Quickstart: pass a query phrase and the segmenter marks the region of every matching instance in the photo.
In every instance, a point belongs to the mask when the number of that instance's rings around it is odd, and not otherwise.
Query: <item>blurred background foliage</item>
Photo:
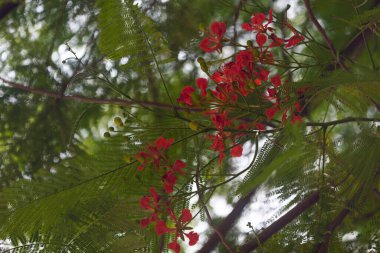
[[[379,115],[380,102],[379,75],[380,54],[378,36],[380,32],[380,9],[378,0],[359,1],[325,0],[312,1],[313,10],[344,61],[351,68],[349,73],[343,72],[334,62],[334,58],[318,32],[308,18],[302,1],[168,0],[146,0],[133,2],[129,0],[0,0],[0,9],[0,201],[0,237],[3,241],[5,252],[156,252],[161,245],[158,238],[153,239],[149,232],[140,230],[138,220],[145,215],[138,211],[138,201],[151,185],[159,184],[161,180],[149,171],[138,175],[132,158],[142,143],[148,143],[161,135],[171,134],[177,140],[186,139],[194,133],[185,122],[171,116],[170,96],[175,103],[182,86],[192,84],[199,74],[196,58],[203,53],[197,48],[200,38],[213,20],[227,21],[229,36],[234,36],[234,25],[239,26],[254,13],[274,8],[277,21],[288,19],[311,42],[292,50],[291,56],[281,55],[282,59],[297,67],[287,75],[295,87],[302,87],[306,82],[311,88],[305,119],[318,122],[347,117],[373,117]],[[305,233],[311,238],[321,238],[320,232],[347,200],[354,198],[362,205],[360,210],[356,210],[331,243],[332,252],[343,252],[373,248],[380,249],[379,232],[379,195],[379,164],[380,150],[379,133],[375,125],[364,123],[330,128],[326,151],[329,159],[325,169],[331,173],[332,181],[345,178],[345,183],[338,190],[327,189],[324,195],[327,204],[333,202],[337,195],[341,197],[335,206],[321,205],[317,211],[308,213],[267,242],[260,252],[309,252],[315,240],[304,241]],[[319,187],[318,174],[313,169],[320,154],[322,134],[300,139],[306,132],[290,132],[285,136],[273,136],[285,148],[279,149],[269,144],[263,145],[259,160],[238,187],[226,185],[215,191],[222,195],[235,190],[243,195],[266,182],[269,194],[278,194],[282,199],[293,198],[284,210],[301,199],[305,193]],[[214,154],[206,149],[201,138],[197,137],[179,144],[173,154],[193,162],[201,151],[208,159]],[[214,183],[221,182],[232,169],[227,163],[219,170],[215,162],[210,162],[211,166],[204,170],[204,179]],[[177,208],[188,206],[192,182],[182,179],[184,197],[178,199]],[[342,243],[341,236],[354,230],[360,234],[354,242]],[[236,247],[240,231],[235,228],[226,239]],[[216,172],[225,176],[216,178],[210,176]],[[225,196],[230,204],[235,202],[231,196]],[[256,178],[263,170],[266,177]],[[236,39],[247,40],[236,33]],[[245,238],[253,237],[250,231]],[[365,191],[360,187],[367,184]],[[226,252],[221,246],[219,252]],[[370,218],[362,218],[370,213]]]

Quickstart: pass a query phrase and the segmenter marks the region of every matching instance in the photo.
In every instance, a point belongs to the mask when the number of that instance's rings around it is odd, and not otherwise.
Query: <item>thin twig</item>
[[[231,249],[227,242],[225,240],[223,235],[219,232],[217,228],[213,226],[213,221],[211,216],[206,205],[203,200],[203,193],[201,189],[200,190],[199,175],[200,170],[199,169],[200,163],[199,154],[197,157],[197,163],[195,181],[199,197],[199,201],[201,204],[206,214],[206,216],[208,220],[209,225],[211,226],[214,231],[218,236],[220,240],[227,250],[228,252],[233,253],[234,253]]]
[[[348,69],[343,62],[339,59],[339,54],[338,56],[337,51],[334,46],[331,40],[324,29],[320,24],[316,18],[312,10],[309,0],[304,0],[304,3],[307,10],[308,15],[312,22],[316,27],[318,31],[319,31],[326,43],[330,49],[333,55],[340,67],[346,71],[348,71]]]

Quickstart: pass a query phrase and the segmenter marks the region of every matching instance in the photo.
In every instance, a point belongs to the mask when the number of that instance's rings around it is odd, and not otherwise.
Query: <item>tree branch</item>
[[[254,189],[246,196],[242,198],[238,201],[233,209],[216,228],[222,236],[225,236],[227,233],[235,223],[240,217],[245,207],[249,204],[251,199],[256,193],[256,189]],[[209,236],[208,240],[202,247],[198,252],[199,253],[208,253],[212,251],[218,244],[220,241],[218,234],[215,232]]]
[[[347,123],[352,122],[380,122],[380,119],[378,118],[374,118],[352,117],[346,117],[348,118],[344,118],[344,119],[327,122],[309,122],[305,124],[308,126],[314,126],[327,127],[335,125]]]
[[[316,18],[312,10],[309,0],[304,0],[304,3],[307,10],[308,15],[310,19],[322,36],[324,40],[330,49],[333,55],[340,67],[346,71],[348,70],[347,66],[345,66],[343,62],[339,59],[339,54],[338,56],[337,51],[334,46],[331,40],[324,29],[320,24]]]
[[[331,238],[333,232],[343,221],[345,217],[349,214],[349,210],[348,208],[344,208],[336,217],[327,227],[323,241],[315,245],[312,252],[315,253],[321,252],[322,253],[326,253],[328,252],[328,248],[329,242]]]
[[[53,92],[42,89],[25,86],[25,85],[4,79],[4,78],[0,77],[1,81],[13,88],[25,91],[30,93],[44,96],[56,99],[67,100],[73,100],[82,102],[86,103],[97,104],[104,104],[115,105],[128,106],[126,105],[133,106],[143,105],[147,106],[165,109],[170,108],[172,109],[174,107],[172,105],[163,103],[147,101],[139,101],[135,100],[133,101],[129,101],[121,99],[94,98],[78,95],[66,95]],[[179,107],[181,106],[176,106],[176,110],[189,110],[189,108]],[[195,111],[202,111],[202,108],[190,108],[190,110]]]
[[[0,6],[0,20],[1,20],[6,16],[20,5],[20,2],[18,1],[8,1]]]
[[[319,199],[320,193],[319,191],[315,191],[299,203],[280,218],[274,222],[268,227],[261,232],[261,233],[257,235],[257,239],[253,239],[245,244],[241,246],[239,253],[249,253],[255,249],[261,244],[268,240],[271,236],[278,232],[284,227],[291,222],[305,211],[316,203],[317,203]]]

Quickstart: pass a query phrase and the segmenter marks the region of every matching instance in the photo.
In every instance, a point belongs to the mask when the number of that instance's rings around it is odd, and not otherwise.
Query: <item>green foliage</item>
[[[188,68],[198,55],[198,30],[205,31],[211,20],[228,20],[229,30],[233,30],[234,15],[241,16],[236,21],[237,27],[254,12],[267,11],[270,2],[245,2],[239,11],[232,1],[216,1],[211,4],[204,1],[143,1],[139,6],[128,0],[66,1],[38,0],[24,3],[1,21],[1,76],[24,84],[26,91],[0,83],[0,176],[0,239],[10,241],[11,247],[1,252],[156,252],[172,238],[160,238],[155,235],[153,226],[143,230],[138,223],[145,215],[139,205],[140,198],[148,193],[149,186],[162,187],[162,177],[150,166],[140,172],[133,156],[160,136],[173,137],[176,141],[167,156],[186,161],[188,177],[180,177],[174,200],[174,213],[179,214],[184,207],[199,210],[200,221],[207,221],[204,207],[200,202],[190,203],[194,195],[194,180],[198,179],[206,201],[217,195],[224,196],[229,204],[234,204],[234,195],[244,196],[257,188],[285,202],[280,210],[266,225],[280,217],[311,192],[318,190],[321,195],[319,203],[310,208],[260,246],[256,252],[310,252],[317,242],[322,242],[330,224],[345,207],[350,213],[331,234],[329,245],[330,252],[350,252],[367,250],[369,244],[380,248],[380,175],[380,137],[378,123],[350,121],[329,125],[325,123],[350,118],[379,118],[380,90],[379,74],[376,68],[380,61],[376,35],[380,18],[379,7],[374,7],[375,1],[312,1],[312,6],[338,51],[344,54],[346,46],[362,31],[369,28],[374,34],[351,54],[341,56],[350,71],[342,71],[322,38],[302,10],[293,24],[307,39],[302,46],[292,49],[290,55],[276,51],[276,57],[290,66],[278,67],[278,72],[289,77],[289,82],[280,88],[282,93],[308,87],[302,97],[291,97],[288,103],[300,100],[304,109],[304,124],[282,126],[279,114],[273,122],[275,131],[268,133],[251,132],[240,138],[239,143],[258,143],[253,149],[254,159],[246,171],[236,166],[234,159],[218,165],[218,154],[210,150],[211,122],[201,113],[179,109],[175,114],[159,78],[163,77],[169,85],[169,95],[175,96],[184,85],[193,84],[198,70]],[[243,233],[235,226],[225,240],[237,249],[237,238]],[[246,120],[254,122],[265,115],[263,111],[248,111]],[[359,234],[353,241],[343,241],[344,235],[353,231]],[[172,57],[180,51],[186,55],[185,59],[172,62]],[[246,240],[254,240],[260,229],[256,228],[247,235]],[[85,100],[75,101],[81,96],[103,105],[87,105]],[[254,104],[270,103],[253,96],[248,98]],[[237,186],[234,181],[245,171],[244,179]],[[70,58],[61,63],[62,52],[69,53]],[[47,93],[59,94],[63,97],[46,97]],[[281,29],[281,19],[276,21],[276,29]],[[242,109],[239,103],[231,114]],[[276,16],[285,19],[286,11]],[[198,125],[191,127],[189,118]],[[220,208],[207,205],[211,211]],[[197,167],[200,175],[193,174]],[[148,102],[143,107],[139,101]]]

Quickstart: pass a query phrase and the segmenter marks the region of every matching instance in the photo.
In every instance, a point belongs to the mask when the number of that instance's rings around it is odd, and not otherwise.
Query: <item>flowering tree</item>
[[[1,191],[3,215],[0,235],[12,245],[5,252],[38,252],[42,249],[48,252],[122,252],[126,250],[146,252],[186,252],[194,249],[206,253],[218,248],[221,252],[340,252],[379,249],[379,190],[380,142],[378,129],[380,101],[377,61],[376,37],[379,18],[377,1],[349,5],[348,9],[356,15],[357,21],[343,20],[354,27],[348,33],[357,35],[342,49],[337,49],[334,41],[315,15],[313,7],[308,0],[303,1],[305,23],[297,27],[287,16],[290,6],[280,12],[273,11],[272,6],[244,1],[232,6],[234,11],[234,22],[211,20],[195,47],[198,70],[188,83],[173,85],[168,49],[154,22],[155,8],[134,5],[133,1],[99,0],[93,8],[97,10],[96,28],[98,53],[112,61],[110,69],[87,63],[67,44],[76,72],[72,78],[85,82],[79,89],[72,88],[73,94],[65,95],[66,89],[75,83],[68,82],[60,93],[23,84],[11,77],[0,77],[6,89],[21,90],[51,99],[121,106],[104,114],[107,123],[101,121],[95,124],[99,129],[109,124],[101,136],[88,136],[91,129],[81,125],[89,108],[84,109],[75,122],[69,144],[56,162],[54,158],[47,171],[40,171],[32,181],[25,176],[13,180]],[[255,227],[249,222],[245,231],[231,229],[256,194],[263,191],[283,201],[279,214],[261,227]],[[209,206],[214,194],[224,195],[234,207],[226,217],[216,221],[213,211],[221,207]],[[95,83],[120,96],[116,98],[83,95],[76,92],[91,93]],[[211,233],[199,232],[198,227],[203,222],[207,223]],[[142,97],[144,86],[148,87],[150,100]],[[127,75],[112,75],[112,70],[125,71]],[[126,89],[128,81],[138,83]],[[96,90],[96,95],[104,95],[103,90]],[[246,166],[237,165],[245,159]],[[362,66],[369,60],[371,67]],[[366,48],[366,52],[352,53]],[[351,232],[353,239],[346,239]],[[146,79],[145,86],[139,82]]]

